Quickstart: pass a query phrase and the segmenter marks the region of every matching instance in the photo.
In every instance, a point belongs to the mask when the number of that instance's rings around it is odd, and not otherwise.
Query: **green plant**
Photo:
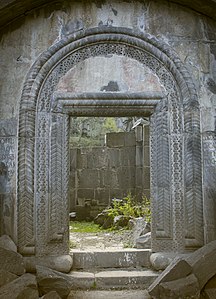
[[[142,197],[142,213],[146,220],[146,222],[151,223],[151,203],[149,199],[144,195]]]
[[[94,223],[95,222],[80,221],[82,222],[76,221],[70,221],[70,232],[88,233],[95,233],[103,231],[103,230],[99,225]]]
[[[117,216],[122,215],[129,218],[145,217],[147,222],[151,222],[151,216],[150,201],[147,197],[143,195],[142,197],[142,201],[141,203],[137,203],[135,199],[131,194],[130,192],[126,197],[124,197],[122,201],[116,200],[113,201],[113,206],[108,209],[108,215],[114,219]]]
[[[97,287],[96,281],[94,281],[91,287],[92,290],[95,290]]]
[[[69,241],[69,248],[72,249],[76,248],[77,246],[77,245],[74,241],[70,240]]]

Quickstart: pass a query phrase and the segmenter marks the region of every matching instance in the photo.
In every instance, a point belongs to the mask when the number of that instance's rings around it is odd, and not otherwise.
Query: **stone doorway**
[[[150,199],[150,166],[149,143],[149,120],[135,116],[133,117],[70,117],[70,132],[69,136],[70,158],[69,205],[71,219],[78,221],[93,221],[95,217],[111,204],[114,199],[122,199],[130,194],[137,203],[141,203],[143,195]]]
[[[29,72],[23,91],[21,102],[19,124],[18,203],[18,241],[19,251],[25,255],[60,255],[68,253],[68,204],[69,154],[68,149],[69,115],[108,115],[137,114],[151,116],[151,186],[153,202],[152,229],[152,251],[183,251],[187,248],[196,248],[203,245],[203,213],[201,167],[200,119],[198,100],[193,81],[181,62],[168,46],[151,37],[144,34],[138,34],[128,29],[120,28],[97,28],[80,32],[53,46],[38,59]],[[76,65],[93,57],[107,57],[107,64],[112,56],[127,57],[147,68],[157,77],[165,92],[121,92],[121,90],[106,90],[108,85],[98,92],[59,92],[56,88],[61,79],[69,72],[75,70]]]

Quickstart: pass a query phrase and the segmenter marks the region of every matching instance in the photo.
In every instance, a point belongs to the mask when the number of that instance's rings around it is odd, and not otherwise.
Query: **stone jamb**
[[[29,71],[25,82],[21,99],[19,119],[18,179],[18,245],[20,253],[42,255],[67,252],[68,231],[67,218],[67,194],[68,170],[67,166],[68,158],[67,142],[68,138],[68,116],[51,112],[51,102],[53,91],[61,76],[74,65],[69,58],[73,56],[77,63],[94,55],[103,55],[107,53],[127,56],[141,61],[156,73],[168,92],[166,100],[160,102],[152,119],[153,128],[152,149],[152,154],[158,163],[164,156],[159,154],[159,147],[169,156],[166,165],[171,188],[160,188],[160,178],[152,178],[153,194],[153,251],[166,250],[181,251],[185,249],[185,237],[182,231],[182,221],[184,222],[184,213],[185,201],[189,200],[189,216],[194,217],[190,233],[188,236],[191,246],[203,246],[203,233],[201,229],[203,221],[202,198],[202,192],[200,188],[198,193],[194,192],[194,184],[199,187],[200,179],[198,175],[188,188],[188,193],[183,189],[186,184],[184,170],[201,175],[200,123],[198,99],[193,81],[187,70],[169,46],[147,34],[138,32],[125,28],[104,27],[80,31],[75,33],[52,46],[42,54]],[[166,217],[170,218],[169,227],[165,228],[164,233],[156,228],[157,209],[161,208],[164,214],[163,202],[158,199],[159,192],[167,204],[170,214],[161,218],[160,223],[166,222]],[[55,179],[62,191],[53,202],[51,189],[52,182],[47,181],[49,177],[53,178],[50,168],[54,171],[58,170]],[[187,150],[185,143],[190,136],[194,136],[194,144]],[[57,214],[62,210],[59,222],[55,222],[57,215],[52,220],[49,215]],[[166,134],[157,140],[161,135],[158,124],[165,128]],[[196,202],[196,209],[191,211],[190,207]],[[154,173],[158,172],[156,166],[152,162]],[[190,154],[191,150],[196,152],[195,158]],[[167,191],[169,195],[169,201],[165,200]],[[190,161],[190,169],[188,169],[188,161]],[[183,167],[183,154],[185,162]],[[46,219],[47,212],[50,217]],[[56,178],[62,176],[62,180]],[[51,233],[52,237],[47,236]],[[196,129],[196,137],[194,133]]]

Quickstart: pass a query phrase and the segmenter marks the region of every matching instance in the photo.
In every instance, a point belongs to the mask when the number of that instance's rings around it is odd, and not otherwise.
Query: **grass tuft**
[[[70,232],[88,233],[94,233],[101,232],[106,231],[98,225],[93,222],[88,222],[84,221],[78,222],[80,221],[70,221]]]

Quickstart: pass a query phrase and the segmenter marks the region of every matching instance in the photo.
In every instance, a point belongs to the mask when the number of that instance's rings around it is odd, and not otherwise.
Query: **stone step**
[[[124,269],[118,270],[114,269],[116,270],[99,271],[95,273],[91,272],[85,272],[73,271],[69,274],[73,282],[72,290],[105,290],[109,289],[112,290],[116,290],[121,289],[119,290],[128,289],[128,290],[135,289],[147,289],[153,282],[158,276],[158,273],[151,270],[126,270]]]
[[[149,299],[151,298],[146,290],[123,290],[119,291],[113,290],[105,291],[92,290],[88,291],[71,291],[67,299]]]
[[[85,269],[110,268],[125,268],[134,267],[132,268],[141,267],[150,267],[150,258],[151,250],[147,249],[134,249],[130,248],[132,249],[110,250],[86,251],[74,250],[70,252],[73,254],[73,269]]]

